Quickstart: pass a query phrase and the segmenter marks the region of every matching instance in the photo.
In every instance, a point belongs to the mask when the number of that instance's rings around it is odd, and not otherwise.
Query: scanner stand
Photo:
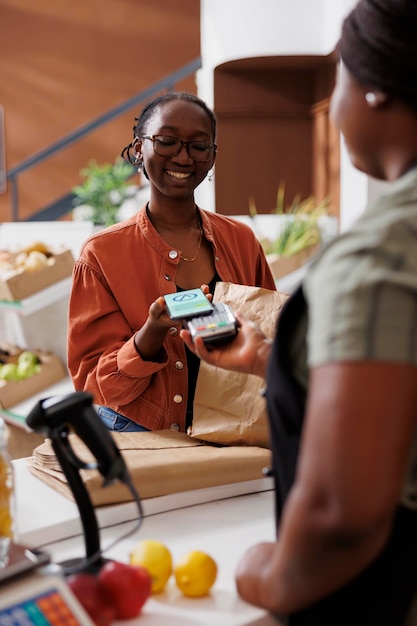
[[[86,556],[61,563],[64,573],[76,570],[78,566],[84,571],[97,572],[105,561],[101,555],[99,529],[93,505],[80,475],[79,469],[98,469],[104,478],[103,484],[107,485],[117,479],[129,484],[129,474],[121,454],[110,433],[100,419],[93,406],[93,396],[86,392],[75,392],[62,397],[48,398],[38,401],[25,420],[32,430],[43,433],[51,439],[52,446],[64,473],[80,513],[84,537]],[[71,446],[69,436],[72,428],[84,442],[96,458],[97,463],[87,463],[78,458]]]

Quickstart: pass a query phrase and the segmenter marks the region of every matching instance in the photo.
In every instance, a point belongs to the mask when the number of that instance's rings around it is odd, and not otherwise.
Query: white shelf
[[[48,397],[65,395],[74,392],[74,387],[70,377],[66,377],[53,385],[38,392],[15,406],[5,409],[0,407],[0,415],[5,419],[6,423],[10,423],[28,432],[32,432],[26,424],[26,417],[38,401]]]
[[[72,279],[72,277],[70,276],[44,289],[37,292],[31,296],[20,301],[0,301],[0,311],[11,312],[24,316],[28,316],[69,295]]]

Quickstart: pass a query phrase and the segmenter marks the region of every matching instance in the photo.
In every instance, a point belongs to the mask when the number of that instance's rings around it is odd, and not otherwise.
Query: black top
[[[191,426],[193,418],[193,406],[196,386],[200,363],[200,359],[185,346],[188,375],[188,391],[186,415],[186,431]],[[221,281],[220,276],[216,273],[209,284],[210,293],[214,293],[215,286],[217,282]],[[186,290],[178,286],[177,287],[177,292],[184,291]]]

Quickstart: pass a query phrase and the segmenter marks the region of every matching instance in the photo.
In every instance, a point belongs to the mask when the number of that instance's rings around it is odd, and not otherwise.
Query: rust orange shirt
[[[134,335],[146,321],[150,304],[162,294],[176,292],[176,272],[180,259],[180,252],[171,248],[160,236],[151,223],[144,207],[135,216],[91,236],[84,244],[75,264],[69,306],[68,335],[68,367],[76,390],[92,392],[96,404],[104,405],[152,430],[165,429],[177,424],[180,430],[185,430],[188,384],[188,375],[184,343],[175,328],[167,334],[160,361],[143,361],[135,348]],[[261,246],[250,228],[236,220],[199,209],[205,237],[212,244],[216,270],[222,281],[274,289],[275,283]]]

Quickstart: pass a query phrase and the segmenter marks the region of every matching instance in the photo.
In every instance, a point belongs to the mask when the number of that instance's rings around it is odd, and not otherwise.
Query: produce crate
[[[72,275],[74,263],[74,258],[71,250],[66,250],[49,257],[54,261],[43,268],[36,271],[9,270],[5,272],[0,273],[0,300],[7,301],[20,301],[47,287]]]
[[[4,409],[10,408],[37,393],[59,381],[66,377],[67,373],[61,360],[54,354],[50,352],[34,351],[38,356],[40,360],[40,371],[32,376],[20,381],[10,381],[0,380],[0,407]]]
[[[318,246],[312,246],[307,248],[306,248],[295,254],[287,257],[276,254],[268,254],[266,257],[274,278],[277,279],[281,278],[302,267],[318,250]]]
[[[44,441],[46,436],[27,430],[22,426],[18,426],[5,419],[6,423],[7,439],[7,448],[9,456],[13,460],[31,456],[34,449]]]

